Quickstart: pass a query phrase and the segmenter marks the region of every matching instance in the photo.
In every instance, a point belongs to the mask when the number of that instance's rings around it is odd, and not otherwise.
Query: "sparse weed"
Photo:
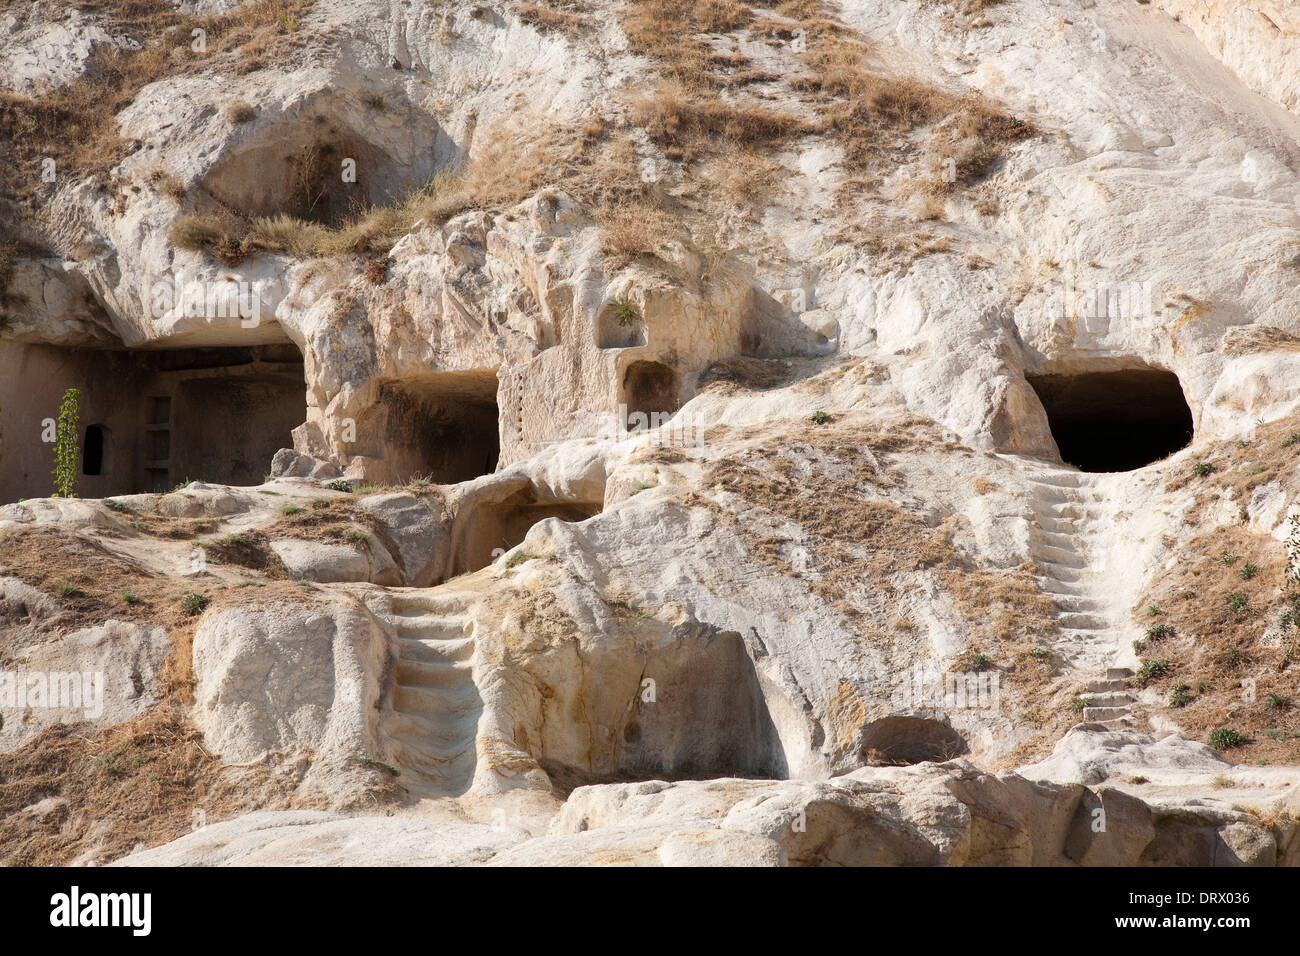
[[[1246,738],[1233,728],[1227,727],[1221,727],[1211,732],[1208,738],[1209,745],[1219,751],[1241,746],[1248,742]]]
[[[1148,660],[1141,663],[1134,680],[1138,687],[1144,687],[1149,683],[1162,677],[1173,670],[1173,664],[1166,660]]]

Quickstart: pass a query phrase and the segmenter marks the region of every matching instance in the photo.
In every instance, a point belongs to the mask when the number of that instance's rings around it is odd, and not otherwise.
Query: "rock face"
[[[0,617],[5,634],[4,667],[0,672],[0,704],[4,721],[0,729],[0,751],[15,750],[54,723],[87,723],[98,728],[120,723],[153,707],[159,696],[159,674],[170,649],[167,631],[112,619],[94,627],[70,629],[56,640],[44,640],[34,624],[57,613],[53,601],[15,578],[0,578]]]
[[[346,800],[348,771],[378,750],[375,710],[387,649],[382,632],[362,609],[344,606],[275,605],[259,611],[234,610],[205,621],[195,633],[193,655],[196,684],[192,718],[209,743],[230,762],[245,763],[276,756],[290,758],[309,750],[315,758],[305,787],[330,790],[336,799]]]
[[[199,832],[148,831],[124,864],[1265,866],[1299,864],[1300,756],[1289,694],[1300,631],[1295,569],[1300,423],[1300,18],[1285,2],[1014,0],[990,4],[873,0],[841,5],[514,4],[300,0],[278,7],[203,0],[145,22],[112,2],[81,11],[58,1],[0,15],[1,127],[17,157],[0,185],[0,688],[102,674],[93,708],[0,697],[0,751],[37,760],[62,722],[99,734],[165,705],[179,712],[224,774],[263,769],[289,809],[227,783]],[[17,137],[49,109],[76,109],[112,79],[117,116],[79,115],[92,145]],[[50,497],[59,436],[73,439],[76,496]],[[60,796],[4,813],[54,819]],[[192,22],[212,26],[211,50],[181,42]]]

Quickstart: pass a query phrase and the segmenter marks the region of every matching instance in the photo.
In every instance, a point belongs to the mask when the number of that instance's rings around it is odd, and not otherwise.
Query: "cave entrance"
[[[498,383],[496,369],[427,374],[416,378],[386,381],[379,388],[379,404],[382,415],[384,479],[402,484],[414,477],[428,477],[434,484],[454,484],[495,472],[499,451],[499,431],[497,397]]]
[[[964,738],[949,725],[938,720],[907,716],[891,716],[874,721],[864,728],[861,748],[865,755],[890,764],[907,765],[930,761],[943,762],[969,752]]]
[[[645,415],[645,421],[652,423],[664,421],[681,407],[681,381],[677,373],[666,365],[656,362],[643,360],[630,363],[623,376],[623,400],[629,421],[639,413]]]
[[[1106,371],[1026,376],[1043,405],[1062,460],[1086,472],[1119,472],[1133,470],[1160,460],[1186,446],[1193,438],[1193,418],[1176,375],[1166,370],[1145,367]]]
[[[451,573],[455,575],[481,569],[520,544],[534,525],[548,518],[555,518],[567,522],[581,522],[601,512],[603,501],[541,501],[531,485],[501,500],[476,502],[458,516],[454,534],[455,544]]]
[[[0,501],[51,494],[52,450],[38,432],[29,438],[22,424],[29,418],[55,417],[64,389],[79,389],[80,412],[78,496],[90,498],[170,490],[185,479],[233,485],[260,485],[277,449],[292,444],[291,431],[307,417],[303,361],[294,345],[276,345],[182,349],[71,349],[40,345],[16,345],[0,351],[0,364],[7,369],[0,390]]]

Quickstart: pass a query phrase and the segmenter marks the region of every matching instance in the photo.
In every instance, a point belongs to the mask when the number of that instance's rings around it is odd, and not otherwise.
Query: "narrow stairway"
[[[1104,676],[1088,682],[1084,719],[1115,727],[1132,725],[1126,679],[1134,674],[1130,668],[1110,666],[1121,651],[1128,630],[1109,593],[1103,565],[1104,547],[1099,539],[1102,530],[1100,500],[1094,475],[1067,469],[1040,470],[1031,480],[1035,521],[1030,526],[1030,557],[1041,572],[1040,587],[1053,598],[1058,610],[1059,641],[1070,663],[1086,671],[1104,671]]]
[[[398,655],[383,730],[390,741],[393,759],[402,773],[404,787],[421,795],[458,795],[467,791],[472,783],[476,764],[475,738],[482,701],[472,677],[471,663],[475,639],[467,634],[468,622],[462,615],[466,601],[458,595],[441,593],[439,588],[392,592],[390,599],[390,616],[398,641]]]

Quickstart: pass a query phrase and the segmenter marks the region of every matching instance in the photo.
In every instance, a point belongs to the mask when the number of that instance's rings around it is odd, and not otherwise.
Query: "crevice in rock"
[[[674,640],[649,651],[635,670],[596,686],[584,685],[580,692],[589,742],[580,757],[568,738],[544,736],[536,758],[560,795],[580,786],[600,783],[721,778],[789,779],[790,773],[786,752],[753,662],[739,633],[696,624]],[[543,713],[570,713],[578,702],[566,695],[544,700]],[[596,656],[590,663],[594,673],[612,673],[620,666]]]
[[[618,303],[608,303],[600,312],[597,319],[597,347],[604,349],[637,347],[646,345],[645,327],[642,320],[633,313],[629,313]]]
[[[279,125],[259,140],[242,146],[215,164],[201,182],[196,211],[205,211],[208,204],[249,218],[286,215],[321,224],[337,225],[358,207],[386,204],[415,186],[410,171],[402,167],[387,152],[354,131],[318,114]]]

